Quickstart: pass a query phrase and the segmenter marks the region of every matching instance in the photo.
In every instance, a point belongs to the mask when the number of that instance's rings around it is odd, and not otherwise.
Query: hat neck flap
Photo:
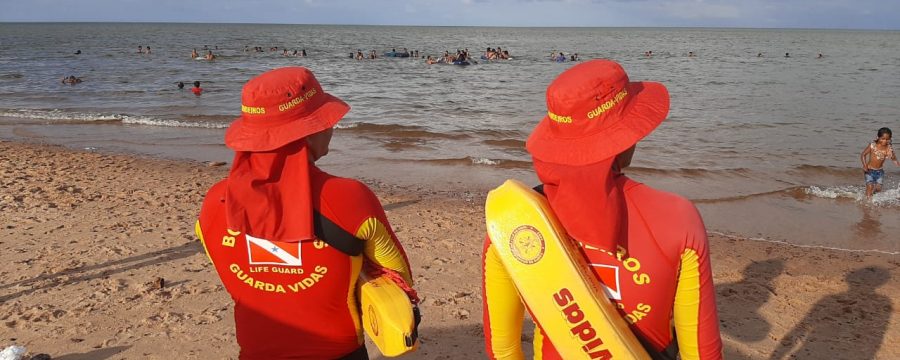
[[[580,242],[603,250],[615,252],[624,227],[626,208],[624,193],[619,183],[615,181],[616,174],[612,168],[615,161],[615,156],[599,162],[583,166],[573,166],[544,162],[537,159],[533,159],[535,169],[552,208],[570,237]]]
[[[225,197],[228,227],[259,238],[276,241],[293,242],[315,238],[312,220],[312,204],[310,182],[310,163],[306,141],[299,140],[269,152],[236,152],[231,171],[228,178]]]

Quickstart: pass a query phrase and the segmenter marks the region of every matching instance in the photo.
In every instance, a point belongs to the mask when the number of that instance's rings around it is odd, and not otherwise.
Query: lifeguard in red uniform
[[[548,113],[532,133],[526,145],[533,158],[535,170],[542,184],[538,189],[546,196],[552,209],[570,237],[579,243],[581,251],[609,298],[653,359],[722,359],[722,349],[705,227],[697,210],[689,201],[676,195],[656,190],[628,178],[621,171],[630,164],[637,142],[647,135],[665,119],[669,108],[668,92],[662,84],[650,82],[632,82],[619,64],[608,60],[594,60],[571,67],[551,83],[546,94]],[[520,336],[526,308],[518,296],[517,289],[488,237],[483,252],[484,325],[487,353],[491,359],[523,359]],[[534,339],[534,359],[556,359],[561,358],[537,322]]]
[[[334,126],[350,109],[346,103],[324,91],[312,73],[301,66],[271,70],[247,82],[242,91],[242,115],[232,123],[225,135],[225,144],[236,152],[229,177],[210,188],[203,204],[196,230],[221,280],[233,299],[237,340],[241,348],[240,359],[368,359],[355,292],[359,275],[364,266],[395,274],[395,280],[411,294],[412,276],[406,255],[393,232],[377,197],[363,184],[355,180],[332,176],[316,167],[315,161],[327,153]]]

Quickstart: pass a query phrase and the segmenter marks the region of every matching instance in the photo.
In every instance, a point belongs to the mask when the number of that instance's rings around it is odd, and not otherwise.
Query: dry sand
[[[193,234],[193,226],[205,189],[228,173],[224,166],[75,151],[50,146],[0,142],[0,324],[0,346],[25,345],[32,354],[47,353],[55,359],[236,359],[231,302]],[[728,359],[900,359],[900,330],[892,299],[900,297],[900,259],[895,255],[843,252],[713,236],[711,246],[723,338]],[[417,288],[423,299],[422,347],[409,359],[483,359],[479,265],[483,231],[483,192],[444,192],[423,186],[411,188],[371,182],[411,260]],[[372,358],[380,358],[376,349],[369,346]]]

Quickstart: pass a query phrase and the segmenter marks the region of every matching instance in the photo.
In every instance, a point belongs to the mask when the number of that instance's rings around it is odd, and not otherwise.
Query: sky
[[[324,24],[463,26],[516,26],[531,27],[554,26],[591,27],[698,27],[880,29],[900,30],[900,0],[242,0],[0,0],[0,22],[40,21],[55,22],[155,22],[234,23]]]

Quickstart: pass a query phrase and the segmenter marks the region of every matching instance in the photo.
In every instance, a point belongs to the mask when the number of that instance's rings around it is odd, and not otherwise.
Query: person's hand
[[[865,165],[863,166],[864,174],[867,174],[869,171],[869,169],[867,165]]]

